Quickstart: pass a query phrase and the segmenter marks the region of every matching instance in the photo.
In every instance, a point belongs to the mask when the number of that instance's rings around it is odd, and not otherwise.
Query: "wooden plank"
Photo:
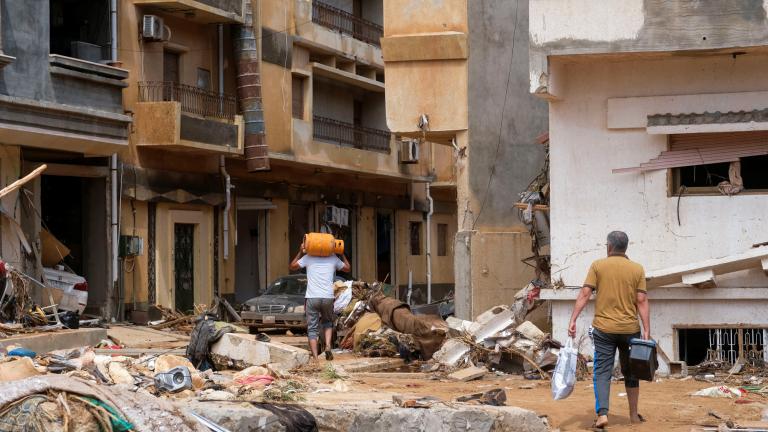
[[[47,169],[47,165],[44,164],[42,165],[23,177],[0,190],[0,198],[1,198],[15,191],[28,182],[40,175]]]

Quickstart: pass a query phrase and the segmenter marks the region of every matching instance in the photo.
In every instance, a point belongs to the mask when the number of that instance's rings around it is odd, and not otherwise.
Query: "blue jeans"
[[[641,337],[640,333],[628,334],[619,334],[605,333],[595,328],[591,332],[595,350],[593,362],[593,376],[595,399],[596,403],[595,408],[597,415],[607,415],[609,408],[610,387],[616,351],[618,348],[621,371],[624,376],[625,388],[639,388],[639,380],[632,378],[629,368],[629,352],[631,339]]]
[[[333,307],[335,299],[331,298],[305,298],[305,311],[307,319],[307,331],[309,339],[318,339],[320,328],[324,329],[333,328],[335,319]]]

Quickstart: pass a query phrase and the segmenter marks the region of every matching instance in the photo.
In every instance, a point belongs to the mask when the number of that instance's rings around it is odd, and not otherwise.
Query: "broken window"
[[[674,195],[683,190],[687,193],[722,193],[726,195],[733,195],[744,190],[751,191],[768,190],[768,131],[750,131],[748,132],[678,134],[669,135],[669,150],[660,154],[657,158],[641,165],[641,169],[665,168],[672,168]]]
[[[722,328],[677,328],[678,344],[678,359],[684,361],[689,365],[697,365],[705,362],[710,363],[734,364],[741,358],[745,364],[759,365],[766,361],[765,343],[768,338],[768,330],[761,328],[747,328],[726,327]]]
[[[729,196],[742,190],[751,191],[768,191],[768,155],[754,156],[741,158],[738,162],[726,162],[675,168],[673,172],[675,192],[679,191],[682,187],[686,187],[686,193],[703,193],[720,191]]]
[[[420,222],[411,221],[409,224],[410,240],[410,255],[421,255],[421,227],[422,223]]]
[[[437,224],[437,252],[438,256],[447,256],[447,224]]]
[[[110,59],[110,23],[109,2],[105,0],[50,0],[50,53],[81,59],[94,62],[102,62]]]

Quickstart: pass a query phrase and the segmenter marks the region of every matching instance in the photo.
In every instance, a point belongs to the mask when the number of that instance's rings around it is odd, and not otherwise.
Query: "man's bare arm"
[[[592,287],[585,286],[581,288],[581,289],[576,301],[572,314],[569,326],[568,333],[570,337],[575,337],[576,331],[576,321],[578,317],[583,310],[586,306],[593,291]]]
[[[344,265],[344,266],[341,270],[342,272],[347,273],[351,270],[351,266],[345,254],[341,254],[342,261]]]
[[[642,338],[645,340],[650,340],[651,337],[650,332],[650,321],[649,304],[646,292],[638,291],[637,296],[637,307],[640,317],[642,324]]]
[[[303,255],[303,251],[299,250],[297,254],[290,263],[289,268],[292,271],[296,271],[300,269],[301,268],[298,262],[299,260]]]

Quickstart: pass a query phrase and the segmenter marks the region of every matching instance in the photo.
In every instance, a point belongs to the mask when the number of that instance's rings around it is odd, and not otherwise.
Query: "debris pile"
[[[538,306],[538,296],[542,283],[533,282],[516,294],[514,303],[510,306],[503,305],[497,306],[479,315],[475,321],[466,321],[449,317],[447,323],[450,328],[450,337],[433,356],[434,360],[445,369],[450,370],[465,368],[470,371],[482,364],[484,371],[489,369],[515,373],[522,373],[531,378],[537,377],[548,378],[548,372],[554,368],[561,344],[542,331],[531,322],[525,320],[526,315]],[[581,357],[582,369],[586,371],[586,360]]]

